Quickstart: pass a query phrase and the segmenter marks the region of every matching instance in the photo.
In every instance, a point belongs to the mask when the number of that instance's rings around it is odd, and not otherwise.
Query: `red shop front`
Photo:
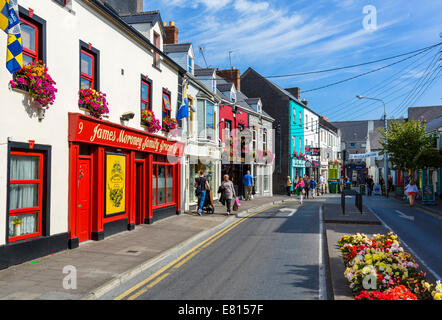
[[[69,113],[69,120],[69,242],[69,248],[76,248],[80,242],[91,240],[101,240],[110,235],[127,230],[133,230],[137,224],[151,224],[155,220],[174,214],[180,214],[180,161],[184,148],[184,144],[138,130],[76,113]]]

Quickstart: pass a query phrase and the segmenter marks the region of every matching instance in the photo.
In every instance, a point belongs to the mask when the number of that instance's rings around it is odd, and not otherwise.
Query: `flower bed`
[[[49,105],[53,105],[55,98],[55,93],[58,91],[55,87],[56,84],[48,73],[48,67],[40,61],[36,61],[25,66],[16,73],[15,79],[10,81],[10,86],[13,88],[17,88],[29,92],[29,93],[33,100],[40,104],[42,108],[48,109]]]
[[[400,241],[396,235],[391,232],[386,235],[377,234],[370,238],[364,234],[355,233],[355,235],[345,236],[338,241],[338,245],[342,253],[346,269],[344,275],[350,283],[350,287],[356,300],[426,300],[431,299],[440,300],[442,296],[442,284],[438,280],[436,285],[426,282],[425,277],[425,273],[419,270],[419,266],[410,255],[400,245]]]

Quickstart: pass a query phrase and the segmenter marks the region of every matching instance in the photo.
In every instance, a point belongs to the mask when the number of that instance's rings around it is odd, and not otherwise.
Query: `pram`
[[[213,196],[211,190],[206,190],[206,194],[203,206],[203,211],[206,211],[207,214],[214,214]]]

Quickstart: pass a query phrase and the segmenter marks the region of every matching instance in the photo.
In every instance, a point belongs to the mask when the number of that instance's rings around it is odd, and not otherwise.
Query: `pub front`
[[[184,148],[184,144],[164,137],[76,113],[69,113],[69,248],[76,248],[82,242],[89,240],[101,240],[113,234],[127,230],[133,230],[138,224],[150,224],[159,219],[172,215],[181,213],[180,194],[180,163]]]

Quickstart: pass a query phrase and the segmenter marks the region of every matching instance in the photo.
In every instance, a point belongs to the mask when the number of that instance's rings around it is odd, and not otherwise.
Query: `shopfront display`
[[[142,131],[75,113],[69,113],[69,122],[70,170],[69,243],[71,248],[86,240],[100,240],[109,235],[126,230],[132,230],[136,224],[151,223],[155,220],[173,214],[179,214],[181,210],[180,197],[180,162],[185,144]]]

